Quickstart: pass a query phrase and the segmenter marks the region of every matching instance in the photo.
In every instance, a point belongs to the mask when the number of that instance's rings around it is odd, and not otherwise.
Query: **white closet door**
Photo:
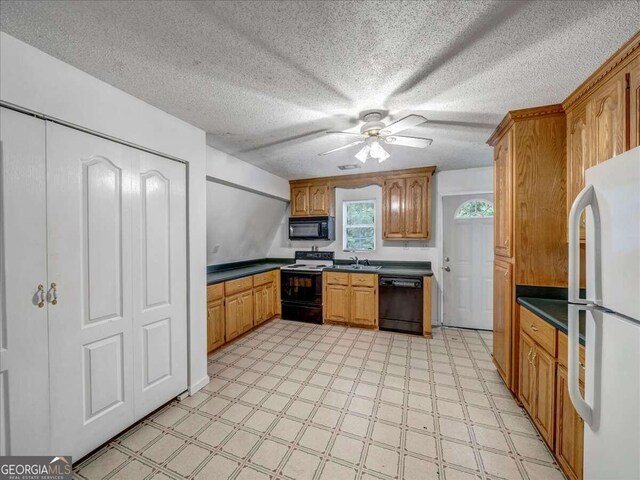
[[[186,168],[183,164],[140,151],[134,182],[133,226],[134,250],[133,273],[134,357],[134,380],[135,414],[137,420],[187,389],[186,228]]]
[[[78,459],[134,422],[133,376],[132,247],[131,229],[132,183],[131,168],[139,153],[134,149],[68,128],[47,122],[47,203],[49,296],[51,302],[49,310],[52,437],[55,450]],[[52,305],[56,294],[58,304]]]
[[[0,108],[0,196],[2,225],[0,239],[0,264],[2,279],[0,292],[0,455],[49,455],[49,395],[47,305],[39,306],[41,299],[37,284],[46,286],[47,276],[46,266],[45,165],[45,121],[4,108]]]

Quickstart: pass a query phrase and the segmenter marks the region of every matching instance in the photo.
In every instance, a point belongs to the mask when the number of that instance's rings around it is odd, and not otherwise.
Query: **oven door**
[[[283,302],[292,302],[310,305],[322,305],[322,272],[297,272],[281,270],[281,298]]]
[[[316,219],[296,219],[292,218],[289,222],[289,239],[294,240],[304,240],[323,239],[323,221]]]

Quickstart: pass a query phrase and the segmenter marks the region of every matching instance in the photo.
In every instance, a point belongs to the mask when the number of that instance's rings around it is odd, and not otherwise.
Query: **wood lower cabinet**
[[[355,326],[375,328],[378,323],[378,274],[368,274],[337,272],[323,272],[324,295],[324,319],[329,322],[346,324]]]
[[[225,343],[225,313],[224,300],[221,299],[208,302],[207,307],[207,349],[209,353]]]
[[[553,448],[555,413],[555,358],[548,353],[525,333],[521,331],[520,336],[520,349],[519,392],[518,397],[536,425],[546,442]]]
[[[350,317],[349,302],[349,285],[331,284],[325,285],[324,294],[325,319],[334,322],[347,323]]]
[[[350,322],[355,325],[370,327],[375,327],[377,324],[377,292],[375,287],[351,286],[351,301]]]
[[[221,283],[208,286],[207,319],[207,335],[209,352],[223,345],[256,326],[270,319],[279,314],[280,295],[279,280],[279,270],[268,272],[240,278]]]
[[[512,300],[513,296],[512,291],[512,264],[504,262],[495,261],[494,266],[493,289],[494,287],[493,304],[493,359],[499,373],[505,382],[508,388],[511,388],[511,353],[512,347],[511,343],[512,327]]]
[[[557,459],[567,476],[573,480],[581,480],[583,476],[584,425],[583,421],[574,408],[569,396],[568,387],[568,372],[564,366],[558,364],[556,379],[556,393],[557,397],[556,408],[556,424],[555,447],[554,451]],[[584,384],[580,383],[581,391],[584,395]]]

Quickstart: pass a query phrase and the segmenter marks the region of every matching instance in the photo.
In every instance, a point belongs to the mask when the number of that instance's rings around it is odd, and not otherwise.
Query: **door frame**
[[[437,319],[438,317],[438,326],[444,326],[444,274],[443,276],[444,261],[444,197],[467,195],[473,195],[488,194],[495,195],[493,189],[484,189],[465,189],[460,191],[450,192],[444,194],[438,193],[437,198],[437,207],[436,218],[439,228],[436,228],[436,239],[438,252],[437,256],[439,264],[437,268],[439,277],[438,306],[439,304]]]

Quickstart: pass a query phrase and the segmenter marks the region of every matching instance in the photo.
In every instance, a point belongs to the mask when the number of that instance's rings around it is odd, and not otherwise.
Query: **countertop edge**
[[[397,267],[384,267],[377,270],[366,270],[346,268],[328,267],[323,269],[323,271],[370,274],[388,274],[402,276],[433,276],[433,271],[429,269],[416,269]]]
[[[516,302],[530,311],[558,330],[568,335],[568,328],[565,323],[557,319],[547,312],[529,301],[531,300],[535,300],[535,297],[517,297]],[[580,344],[585,346],[585,338],[581,333],[579,336]],[[539,299],[542,300],[564,301],[560,299]]]
[[[272,264],[257,264],[254,266],[246,266],[236,269],[232,269],[214,272],[207,274],[207,286],[208,286],[248,276],[250,276],[275,270],[279,270],[281,266],[286,264],[274,263]],[[213,280],[208,279],[212,276],[214,276]]]

